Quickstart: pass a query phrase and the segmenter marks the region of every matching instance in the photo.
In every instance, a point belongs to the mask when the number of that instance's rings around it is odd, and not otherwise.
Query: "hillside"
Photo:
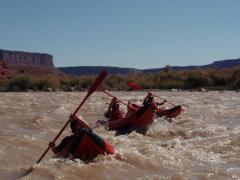
[[[125,68],[116,67],[102,66],[76,66],[74,67],[59,67],[58,69],[64,73],[71,75],[94,75],[99,74],[99,72],[103,69],[107,70],[109,73],[110,74],[120,74],[124,75],[142,73],[151,73],[158,72],[164,69],[164,68],[145,69]],[[211,64],[199,66],[172,66],[171,69],[179,71],[180,70],[185,70],[204,69],[211,68],[215,69],[232,68],[238,66],[240,66],[240,58],[238,59],[231,59],[227,60],[215,61]]]
[[[74,75],[96,75],[100,73],[103,69],[107,70],[109,74],[120,74],[125,75],[132,74],[141,73],[141,70],[136,69],[132,68],[122,68],[118,67],[100,66],[79,66],[75,67],[61,67],[57,69],[67,74]]]

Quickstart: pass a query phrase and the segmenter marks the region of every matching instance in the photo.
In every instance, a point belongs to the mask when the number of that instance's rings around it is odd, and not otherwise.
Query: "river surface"
[[[76,109],[86,94],[82,92],[64,93],[66,92],[42,93],[0,93],[0,179],[16,179],[22,175],[30,168],[33,171],[20,179],[48,180],[57,179],[75,180],[80,179],[116,179],[142,179],[140,180],[158,179],[240,179],[240,93],[228,91],[224,92],[178,92],[156,91],[154,93],[176,104],[182,104],[187,108],[187,113],[181,115],[171,123],[161,118],[155,119],[146,136],[141,135],[134,132],[129,135],[114,136],[114,131],[107,131],[103,127],[95,129],[94,132],[103,137],[113,144],[117,152],[116,155],[99,156],[93,163],[86,164],[78,160],[73,161],[69,160],[50,158],[54,155],[50,151],[38,165],[36,162],[48,146],[49,141],[53,140],[57,133],[68,119],[69,115]],[[111,98],[100,92],[91,95],[78,113],[93,127],[97,120],[104,119],[103,113],[106,111]],[[120,98],[125,102],[129,100],[140,104],[146,94],[143,92],[112,92],[112,94]],[[57,142],[58,143],[65,136],[71,134],[68,126]],[[126,111],[125,106],[121,107]]]

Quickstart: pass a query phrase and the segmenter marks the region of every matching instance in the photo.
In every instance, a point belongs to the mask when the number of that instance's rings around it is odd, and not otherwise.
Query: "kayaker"
[[[149,92],[146,97],[145,97],[143,101],[143,105],[151,104],[154,100],[154,95],[150,92]]]
[[[165,117],[166,120],[171,123],[172,122],[172,118],[176,117],[177,116],[181,113],[181,106],[176,106],[170,109],[160,108],[158,106],[162,105],[166,102],[168,101],[166,100],[165,100],[161,103],[156,103],[154,100],[154,96],[150,91],[147,96],[145,98],[143,102],[143,105],[146,106],[149,104],[153,104],[154,105],[153,107],[155,112],[158,117]]]
[[[152,102],[156,104],[156,106],[158,106],[162,105],[168,101],[166,100],[165,100],[161,103],[159,103],[155,102],[154,97],[154,96],[150,91],[147,96],[144,98],[143,105],[151,104]]]
[[[109,118],[109,121],[111,121],[123,119],[125,118],[124,111],[120,109],[120,104],[119,100],[115,97],[113,97],[111,103],[109,105],[107,112],[105,113],[105,117]]]
[[[114,154],[114,149],[112,145],[102,138],[96,134],[92,132],[92,130],[89,126],[83,119],[76,116],[77,115],[72,115],[70,116],[71,120],[70,127],[71,129],[73,134],[64,138],[58,146],[55,146],[55,143],[51,142],[50,141],[49,145],[52,150],[56,155],[56,157],[59,157],[72,159],[76,158],[80,159],[85,162],[87,162],[91,161],[99,155],[102,154]]]
[[[116,135],[130,134],[133,131],[135,131],[144,135],[145,135],[147,131],[149,126],[152,124],[154,115],[156,110],[157,106],[151,93],[149,96],[145,98],[145,101],[143,107],[142,105],[132,104],[129,100],[128,107],[128,113],[126,117],[121,119],[117,119],[110,121],[98,121],[96,124],[97,127],[99,124],[104,125],[106,126],[108,130],[116,130]],[[114,99],[113,97],[112,101],[109,106],[109,111],[113,105],[118,103],[115,97]],[[115,106],[118,107],[120,106]]]

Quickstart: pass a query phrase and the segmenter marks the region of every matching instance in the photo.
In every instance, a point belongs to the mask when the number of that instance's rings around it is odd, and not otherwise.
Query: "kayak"
[[[76,158],[81,160],[85,162],[87,162],[91,161],[99,155],[101,154],[104,155],[105,153],[110,154],[114,154],[114,147],[109,143],[97,135],[93,133],[92,133],[88,135],[84,135],[82,138],[71,140],[70,141],[67,147],[62,151],[58,153],[55,157],[61,158],[65,158],[69,156],[69,153],[73,151],[73,155],[72,153],[73,158]]]
[[[105,124],[107,126],[108,130],[117,130],[116,135],[129,133],[135,130],[136,131],[142,134],[145,134],[149,126],[152,124],[154,115],[155,115],[154,110],[154,104],[150,104],[145,106],[139,106],[135,104],[129,104],[129,111],[126,117],[122,119],[111,121],[106,121]]]
[[[184,109],[180,106],[182,105],[177,105],[179,106],[174,106],[173,108],[167,109],[158,109],[156,113],[158,115],[156,116],[162,117],[169,118],[169,119],[177,117],[183,110]]]
[[[147,131],[149,127],[152,123],[155,115],[159,117],[164,117],[168,119],[174,118],[178,116],[182,111],[182,107],[179,105],[174,107],[170,109],[155,109],[156,105],[154,103],[147,105],[143,106],[131,103],[129,104],[128,105],[128,112],[125,118],[121,119],[104,121],[100,120],[96,122],[96,126],[97,128],[100,124],[106,126],[108,130],[117,130],[116,135],[124,134],[128,134],[132,132],[133,131],[135,131],[142,134],[146,134]]]
[[[172,107],[174,108],[166,109],[157,109],[156,114],[158,117],[173,118],[174,118],[180,115],[181,112],[186,112],[186,111],[181,105],[177,105],[177,106]],[[129,113],[131,114],[137,111],[141,106],[136,104],[130,104]]]
[[[94,140],[88,136],[84,136],[81,142],[78,146],[75,152],[74,156],[84,161],[90,161],[97,157],[99,154],[103,154],[107,153],[110,154],[114,154],[114,149],[112,145],[102,139],[99,138],[97,141],[102,141],[100,142],[94,142],[97,140]],[[102,145],[99,145],[100,144]]]

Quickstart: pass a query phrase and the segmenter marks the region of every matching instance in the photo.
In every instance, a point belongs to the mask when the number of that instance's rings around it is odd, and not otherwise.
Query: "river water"
[[[146,136],[141,135],[134,132],[129,135],[114,136],[114,131],[107,131],[103,128],[96,129],[93,131],[105,138],[114,145],[117,152],[115,156],[100,156],[92,163],[86,164],[78,160],[73,161],[60,159],[52,159],[53,153],[49,151],[39,165],[35,163],[47,147],[49,142],[54,138],[63,125],[68,119],[68,117],[77,107],[87,93],[81,92],[67,93],[63,92],[53,93],[0,93],[0,100],[0,179],[16,179],[22,175],[30,168],[32,169],[31,173],[19,179],[42,179],[46,180],[50,179],[65,179],[69,180],[82,179],[144,179],[240,179],[240,97],[239,93],[230,91],[222,92],[213,91],[211,92],[178,92],[156,91],[154,93],[176,104],[183,104],[187,109],[187,113],[181,115],[171,123],[161,118],[156,119],[150,128]],[[104,119],[103,113],[106,111],[111,98],[100,92],[96,92],[88,99],[79,112],[83,118],[93,126],[97,120]],[[122,99],[125,103],[129,100],[140,103],[146,94],[143,92],[112,92],[112,94]],[[68,126],[57,142],[58,143],[65,136],[71,133]]]

